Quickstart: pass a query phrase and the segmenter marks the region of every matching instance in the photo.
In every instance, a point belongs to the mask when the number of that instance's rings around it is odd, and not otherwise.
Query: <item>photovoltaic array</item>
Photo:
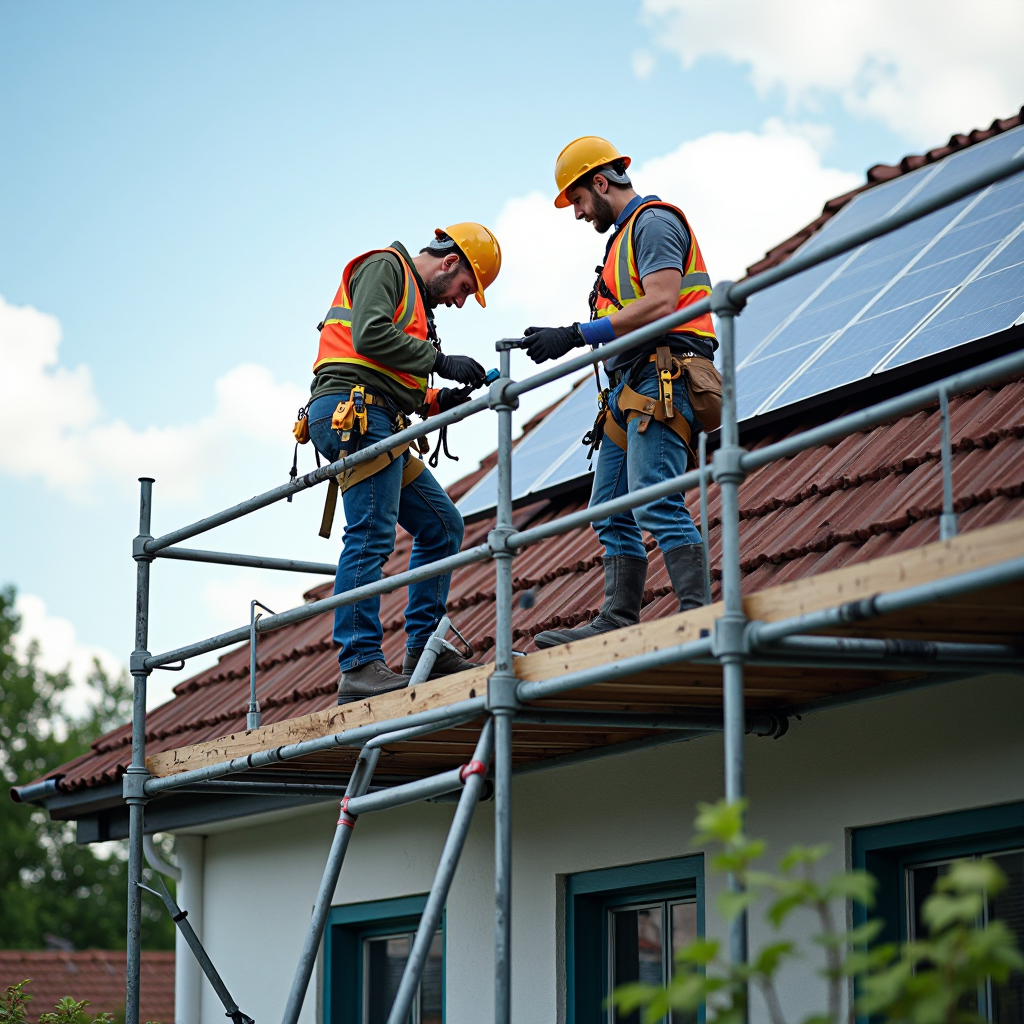
[[[739,418],[757,416],[1001,331],[1017,323],[1024,312],[1024,173],[997,183],[832,260],[754,295],[736,323]],[[992,163],[1014,156],[1024,148],[1023,126],[869,190],[856,197],[800,250],[805,252],[921,200]]]
[[[740,420],[749,419],[1001,332],[1024,321],[1024,173],[997,183],[864,245],[755,294],[736,321],[738,403]],[[799,250],[806,252],[901,210],[978,171],[1024,151],[1024,125],[870,189],[854,198]],[[588,475],[586,449],[579,441],[594,417],[595,388],[582,383],[518,444],[513,455],[513,500],[519,503]],[[465,516],[486,512],[496,504],[496,470],[490,472],[457,503]]]

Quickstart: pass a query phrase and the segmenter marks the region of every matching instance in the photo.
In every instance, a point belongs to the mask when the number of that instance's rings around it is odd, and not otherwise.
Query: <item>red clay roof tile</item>
[[[88,1000],[89,1019],[101,1012],[116,1014],[123,1009],[125,1000],[125,953],[121,951],[85,950],[69,952],[0,950],[0,990],[27,979],[32,979],[25,992],[33,998],[27,1005],[27,1020],[34,1024],[42,1013],[52,1010],[60,999],[70,996],[77,1001]],[[143,951],[141,968],[141,1020],[174,1024],[174,1006],[175,953],[168,951]]]
[[[942,500],[938,411],[932,407],[766,467],[751,476],[741,488],[741,548],[745,593],[937,540]],[[1024,383],[1018,380],[951,399],[954,497],[963,531],[1024,516]],[[532,637],[544,629],[588,621],[604,599],[600,544],[588,526],[527,548],[513,563],[516,594],[532,588],[535,605],[514,610],[513,627],[517,649],[532,649]],[[333,702],[338,672],[329,615],[269,635],[260,641],[258,691],[267,724],[325,708]],[[248,648],[242,647],[223,655],[218,665],[176,686],[174,699],[148,715],[147,742],[152,752],[214,739],[243,727],[248,693]],[[454,620],[486,660],[494,642],[494,567],[484,561],[455,573],[448,604]],[[96,741],[91,752],[60,769],[62,789],[69,791],[118,779],[129,759],[130,730],[125,726]],[[642,617],[644,621],[674,612],[675,602],[660,553],[648,536],[650,567]],[[386,661],[397,666],[404,655],[404,590],[382,598]],[[515,511],[517,526],[544,522],[586,506],[586,496],[578,492]],[[709,524],[714,597],[718,596],[719,502],[716,486],[709,489]],[[402,531],[385,571],[391,575],[407,565],[411,539]],[[465,545],[481,543],[492,523],[484,520],[468,526]],[[788,436],[815,424],[810,417],[785,431]],[[479,478],[479,470],[451,487],[453,494],[464,491],[467,479]],[[307,594],[321,598],[332,591],[327,582]],[[687,495],[690,510],[698,513],[697,492]]]

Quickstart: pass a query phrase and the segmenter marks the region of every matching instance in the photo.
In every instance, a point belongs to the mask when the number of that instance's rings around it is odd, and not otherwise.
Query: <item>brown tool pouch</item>
[[[691,355],[676,358],[685,374],[688,394],[695,416],[706,433],[716,429],[721,425],[722,390],[722,378],[712,361],[701,356]]]
[[[689,449],[690,445],[691,427],[683,415],[673,414],[670,419],[666,414],[664,403],[659,400],[639,394],[627,385],[624,385],[619,395],[618,404],[620,411],[626,414],[627,423],[636,418],[641,419],[637,429],[639,433],[645,433],[651,421],[655,420],[663,423],[675,432]]]

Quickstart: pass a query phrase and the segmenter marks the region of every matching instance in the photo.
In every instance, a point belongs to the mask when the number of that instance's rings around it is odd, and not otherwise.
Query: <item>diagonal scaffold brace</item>
[[[153,877],[158,889],[153,889],[140,882],[136,883],[138,887],[159,897],[164,903],[173,920],[193,952],[203,971],[225,1008],[225,1015],[235,1024],[255,1024],[254,1020],[242,1011],[232,997],[206,951],[187,918],[187,911],[180,909],[170,894],[161,876],[154,871]]]
[[[437,871],[418,926],[411,950],[388,1020],[388,1024],[406,1024],[425,967],[430,946],[441,919],[455,872],[458,865],[476,806],[481,796],[493,749],[494,719],[488,716],[475,748],[472,761],[461,769],[463,788],[442,853]]]
[[[489,747],[490,721],[485,724],[473,762],[434,777],[415,781],[372,794],[368,793],[381,748],[386,745],[412,739],[461,724],[479,716],[475,711],[447,722],[433,722],[381,734],[368,741],[361,749],[342,800],[336,831],[314,907],[310,923],[283,1018],[283,1024],[296,1024],[309,986],[333,897],[357,818],[361,814],[431,798],[462,788],[461,805],[470,790],[474,806],[479,799],[483,785],[482,770],[478,766],[478,757],[482,749],[489,759]],[[447,894],[446,887],[441,907]]]

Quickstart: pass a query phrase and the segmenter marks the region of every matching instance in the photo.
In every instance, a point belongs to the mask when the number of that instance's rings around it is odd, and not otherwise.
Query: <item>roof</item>
[[[61,998],[69,996],[77,1001],[88,1000],[89,1019],[101,1012],[116,1014],[124,1009],[125,997],[125,951],[90,950],[69,952],[0,950],[0,990],[30,978],[26,991],[32,998],[27,1007],[27,1020],[33,1024],[43,1012],[51,1011]],[[141,1020],[173,1024],[174,1014],[175,953],[170,951],[143,951],[141,966]]]
[[[930,150],[922,154],[912,154],[905,157],[896,165],[878,164],[868,169],[865,184],[825,203],[821,215],[792,236],[769,251],[763,258],[747,268],[747,276],[753,276],[782,263],[854,198],[862,192],[942,159],[951,154],[979,143],[1021,125],[1024,121],[1024,105],[1018,113],[1006,119],[995,119],[987,129],[976,129],[966,134],[954,134],[945,145]]]
[[[769,466],[750,476],[741,489],[741,549],[745,593],[937,541],[942,500],[938,409],[932,408]],[[1024,517],[1024,383],[1018,380],[954,398],[950,403],[954,462],[954,492],[962,531]],[[514,562],[516,592],[533,590],[535,604],[515,611],[513,623],[515,648],[531,652],[537,632],[590,620],[603,600],[602,550],[592,529],[583,527],[529,547]],[[265,726],[327,708],[334,702],[339,673],[329,614],[265,635],[259,645],[257,688]],[[153,754],[244,730],[249,688],[248,646],[226,653],[217,665],[176,685],[173,699],[147,715],[147,752]],[[1018,114],[966,135],[954,135],[945,146],[868,170],[867,184],[827,203],[821,216],[748,270],[751,275],[780,263],[858,193],[1024,123],[1024,106]],[[448,601],[452,620],[479,652],[477,660],[488,660],[494,643],[494,570],[488,561],[455,572]],[[130,760],[130,724],[96,739],[90,752],[49,774],[66,794],[117,781]],[[665,617],[677,609],[664,564],[653,538],[644,537],[651,561],[641,621]],[[513,520],[517,528],[536,525],[586,506],[590,480],[582,480],[578,489],[516,509]],[[404,654],[403,616],[405,589],[381,599],[385,659],[397,669]],[[756,447],[804,430],[842,412],[833,405],[822,411],[795,412],[757,439]],[[390,576],[407,568],[412,539],[399,527],[396,548],[384,571]],[[457,501],[496,463],[494,452],[473,472],[449,487],[449,494]],[[719,563],[717,487],[709,488],[709,527],[712,567]],[[494,522],[489,517],[467,525],[464,547],[482,543]],[[307,600],[329,596],[333,585],[326,583],[307,592]],[[543,419],[547,409],[527,423],[524,434]],[[713,568],[713,597],[718,595],[718,570]],[[687,503],[698,521],[695,492]]]
[[[745,593],[937,541],[942,499],[939,414],[934,407],[798,455],[753,473],[741,488],[741,546]],[[1024,517],[1024,381],[1017,380],[959,396],[950,401],[954,492],[962,532]],[[513,622],[516,649],[534,651],[533,636],[545,629],[584,622],[595,614],[603,598],[602,550],[592,529],[584,527],[533,545],[514,560],[515,592],[534,591],[534,606],[516,609]],[[265,726],[332,706],[339,673],[329,614],[265,635],[259,645],[257,686]],[[147,715],[147,750],[151,754],[244,731],[249,685],[248,646],[226,653],[215,666],[176,685],[173,699]],[[448,607],[457,627],[488,661],[494,644],[494,569],[487,561],[454,573]],[[118,780],[130,760],[130,725],[95,740],[91,751],[54,773],[66,793]],[[670,615],[677,609],[661,556],[652,538],[646,537],[650,566],[642,616],[644,621]],[[403,614],[405,589],[384,596],[381,605],[386,661],[398,667],[404,654]],[[587,505],[585,489],[515,510],[516,528],[539,524]],[[794,421],[758,441],[757,447],[803,430],[844,410],[833,409]],[[718,487],[709,488],[709,523],[712,566],[720,563]],[[401,530],[395,551],[385,570],[388,576],[406,569],[412,540]],[[456,500],[493,464],[493,455],[448,490]],[[467,526],[465,547],[482,543],[494,520],[483,520]],[[308,591],[309,600],[329,595],[331,583]],[[688,495],[691,510],[697,512],[697,493]],[[712,596],[718,593],[717,569]]]

